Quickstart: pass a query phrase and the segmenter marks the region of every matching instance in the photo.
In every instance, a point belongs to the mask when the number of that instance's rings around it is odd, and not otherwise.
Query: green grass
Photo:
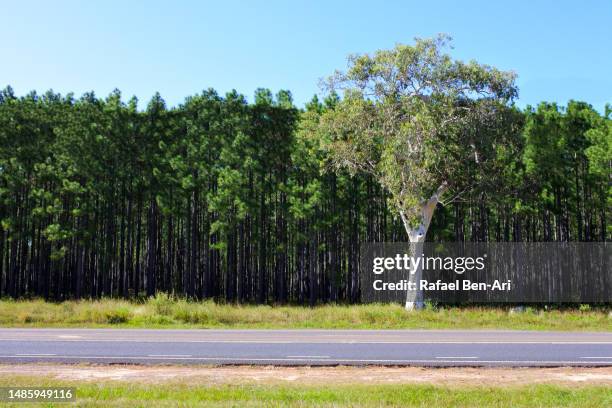
[[[612,313],[609,308],[540,309],[527,308],[522,312],[514,312],[508,307],[430,307],[418,312],[407,312],[399,305],[327,305],[314,307],[284,306],[265,306],[218,304],[211,301],[195,302],[160,295],[142,302],[109,299],[94,301],[69,301],[54,303],[37,300],[14,301],[0,300],[0,327],[87,327],[180,328],[309,328],[400,329],[437,329],[482,328],[540,330],[612,331]]]
[[[428,385],[341,385],[337,386],[257,385],[189,385],[173,382],[162,384],[129,384],[121,382],[81,383],[44,379],[35,379],[24,377],[2,377],[0,381],[0,386],[30,386],[45,387],[49,386],[76,387],[76,405],[84,407],[173,407],[180,406],[191,407],[200,406],[225,407],[229,406],[294,407],[459,407],[578,407],[582,408],[612,406],[612,388],[603,386],[577,386],[543,385],[504,387],[479,387],[475,386],[459,387]],[[68,406],[65,404],[27,404],[27,406]],[[25,406],[16,404],[6,406]]]

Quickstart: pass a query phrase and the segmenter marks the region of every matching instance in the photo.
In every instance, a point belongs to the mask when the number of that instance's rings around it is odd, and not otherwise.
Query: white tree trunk
[[[419,310],[424,308],[424,292],[418,288],[419,282],[422,278],[422,264],[418,263],[414,271],[410,271],[408,279],[411,285],[415,285],[416,289],[407,291],[405,307],[406,310]],[[424,236],[423,234],[423,239],[418,238],[415,242],[411,239],[410,251],[411,255],[415,259],[419,257],[423,250]]]
[[[419,226],[412,226],[401,211],[400,212],[404,225],[410,241],[411,256],[416,259],[422,255],[427,232],[437,204],[440,200],[440,198],[448,187],[445,181],[437,190],[430,199],[422,203],[420,212],[421,214]],[[423,291],[419,289],[419,283],[422,278],[423,269],[422,262],[418,262],[414,271],[410,271],[408,281],[415,284],[416,290],[412,291],[408,290],[407,293],[405,307],[406,310],[419,310],[424,308],[424,295]]]

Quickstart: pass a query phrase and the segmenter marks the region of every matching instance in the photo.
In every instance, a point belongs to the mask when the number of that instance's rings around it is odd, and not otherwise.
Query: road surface
[[[426,366],[612,366],[612,333],[549,332],[480,330],[152,330],[130,329],[0,329],[0,363],[47,362],[68,363],[205,364],[294,365],[403,365]]]

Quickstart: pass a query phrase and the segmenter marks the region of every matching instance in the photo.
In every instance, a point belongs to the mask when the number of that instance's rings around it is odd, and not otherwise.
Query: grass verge
[[[350,385],[328,386],[266,385],[212,385],[196,386],[177,383],[155,384],[129,384],[121,382],[81,383],[26,377],[2,377],[0,381],[0,386],[23,387],[27,386],[46,387],[76,387],[76,407],[170,407],[180,406],[199,407],[255,406],[276,407],[401,407],[509,407],[600,407],[612,405],[612,389],[604,386],[586,386],[574,387],[551,385],[541,385],[510,387],[479,387],[475,386],[457,387],[422,385]],[[61,403],[29,404],[27,406],[67,406]],[[23,406],[17,404],[5,406]]]
[[[419,312],[407,312],[399,305],[380,304],[358,305],[325,305],[313,307],[287,306],[263,306],[218,304],[211,301],[197,302],[173,298],[166,295],[160,295],[142,302],[108,299],[92,301],[67,301],[59,303],[46,302],[42,300],[0,300],[0,327],[84,327],[185,328],[287,328],[370,329],[486,329],[612,331],[612,311],[608,308],[591,308],[587,306],[573,309],[553,309],[527,308],[518,312],[509,307],[429,307]]]

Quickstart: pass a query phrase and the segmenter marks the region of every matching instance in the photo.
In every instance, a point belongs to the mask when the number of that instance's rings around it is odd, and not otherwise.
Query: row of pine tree
[[[7,87],[0,94],[0,296],[54,299],[149,296],[161,291],[197,299],[210,298],[232,302],[316,304],[322,302],[359,302],[359,255],[361,242],[406,241],[405,232],[379,185],[366,176],[330,172],[318,120],[325,109],[333,109],[339,98],[333,94],[321,103],[316,97],[302,109],[295,108],[289,91],[258,90],[252,104],[234,90],[222,97],[212,89],[188,98],[179,107],[169,108],[158,94],[141,110],[135,98],[125,102],[117,90],[102,100],[90,92],[78,99],[49,92],[18,97]],[[604,241],[610,239],[610,175],[612,126],[609,109],[603,116],[586,103],[570,102],[566,108],[544,103],[519,115],[524,126],[509,165],[505,161],[495,186],[461,195],[454,203],[438,208],[427,240],[460,241]]]

